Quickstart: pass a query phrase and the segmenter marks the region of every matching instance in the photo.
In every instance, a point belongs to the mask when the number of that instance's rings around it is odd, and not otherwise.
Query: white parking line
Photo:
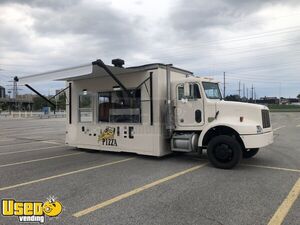
[[[126,158],[126,159],[115,161],[90,167],[73,171],[60,174],[48,177],[46,177],[39,179],[13,185],[5,187],[1,187],[0,190],[1,191],[7,190],[23,186],[40,182],[52,179],[66,176],[78,173],[83,172],[90,170],[96,169],[120,163],[134,159],[135,158]]]
[[[61,132],[56,130],[51,130],[47,131],[41,130],[42,131],[35,132],[31,132],[17,133],[17,134],[14,132],[7,134],[2,134],[9,137],[13,135],[14,136],[20,137],[25,136],[39,134],[55,133],[65,134],[63,133],[65,132]]]
[[[4,127],[3,130],[4,131],[18,130],[22,130],[35,129],[47,128],[47,126],[42,127],[36,126],[26,126],[26,128],[22,127],[14,127],[10,126],[8,127]]]
[[[18,151],[8,152],[0,152],[0,155],[7,155],[21,153],[28,152],[37,151],[50,149],[54,148],[67,147],[64,145],[59,145],[55,146],[47,147],[35,149],[25,150]]]
[[[194,171],[200,168],[204,168],[203,167],[208,164],[206,163],[196,166],[190,168],[176,173],[171,175],[155,181],[147,184],[143,186],[137,188],[130,191],[114,197],[114,198],[105,201],[93,206],[80,211],[73,214],[74,217],[80,217],[110,205],[114,203],[118,202],[129,197],[137,194],[144,191],[161,184],[174,179],[178,177]]]
[[[25,161],[13,163],[0,165],[0,168],[11,166],[17,165],[30,163],[35,162],[47,160],[58,158],[66,157],[71,156],[82,154],[85,152],[75,152],[77,153],[73,153],[61,155],[49,157],[36,159],[32,160]]]
[[[300,124],[296,126],[296,127],[300,127]]]
[[[53,144],[60,145],[64,143],[60,143],[52,140],[43,140],[40,142],[44,143]]]
[[[21,133],[27,134],[29,130],[30,131],[34,133],[41,132],[41,131],[48,132],[57,131],[55,132],[59,131],[57,129],[49,128],[44,128],[36,129],[26,128],[28,129],[18,130],[11,130],[5,131],[5,128],[3,132],[0,132],[0,135],[12,135],[17,133],[19,134],[23,134]]]
[[[274,128],[273,131],[276,131],[282,128],[287,127],[285,126],[279,126],[281,127]]]
[[[50,144],[61,145],[61,143],[51,141],[41,140],[37,141],[33,140],[33,141],[22,143],[10,144],[4,145],[0,145],[0,150],[2,146],[3,147],[12,146],[21,145],[29,144],[38,143],[46,143]],[[29,138],[28,140],[30,140]]]
[[[300,177],[292,188],[288,195],[284,200],[275,213],[269,222],[268,225],[281,225],[284,221],[285,218],[289,212],[289,211],[292,207],[294,203],[297,199],[300,194]],[[299,220],[298,221],[299,223]]]
[[[279,167],[266,166],[262,165],[246,164],[242,164],[240,165],[246,166],[260,168],[268,169],[279,170],[285,171],[294,172],[300,173],[300,170],[298,169],[285,168]]]
[[[8,138],[4,138],[0,140],[0,142],[5,141],[11,141],[16,139]]]

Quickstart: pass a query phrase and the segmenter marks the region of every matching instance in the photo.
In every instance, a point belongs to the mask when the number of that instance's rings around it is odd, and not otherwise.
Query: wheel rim
[[[221,144],[216,146],[214,151],[214,155],[217,160],[221,162],[228,162],[232,160],[233,156],[233,151],[231,147],[229,145],[225,144]]]

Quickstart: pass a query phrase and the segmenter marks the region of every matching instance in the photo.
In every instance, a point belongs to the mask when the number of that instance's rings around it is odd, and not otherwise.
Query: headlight
[[[263,132],[263,128],[259,125],[256,126],[257,130],[257,133],[262,133]]]

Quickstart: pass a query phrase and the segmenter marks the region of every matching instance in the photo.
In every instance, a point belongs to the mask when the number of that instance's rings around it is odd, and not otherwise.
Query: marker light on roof
[[[214,80],[214,78],[204,77],[202,78],[206,79],[210,81]]]

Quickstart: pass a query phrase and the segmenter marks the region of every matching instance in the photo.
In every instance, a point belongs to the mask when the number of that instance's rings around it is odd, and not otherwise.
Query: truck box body
[[[146,80],[146,81],[140,88],[140,109],[110,109],[105,112],[109,114],[105,121],[99,121],[99,117],[104,114],[99,107],[100,100],[102,93],[104,96],[115,95],[109,92],[116,92],[116,82],[103,70],[94,66],[92,74],[80,77],[68,78],[67,85],[71,84],[71,104],[67,106],[67,116],[66,139],[67,144],[73,147],[122,152],[131,152],[139,154],[157,156],[161,156],[171,153],[169,143],[165,137],[165,133],[164,122],[167,90],[166,89],[166,66],[159,64],[151,64],[130,69],[110,67],[118,79],[124,84],[127,89],[134,89]],[[192,74],[191,72],[171,67],[171,81],[178,79],[182,79]],[[118,122],[115,118],[120,114],[127,114],[138,117],[140,112],[140,119],[135,120],[128,122]],[[83,91],[91,100],[91,105],[85,109],[81,109],[80,102],[80,96],[83,96]],[[88,114],[87,119],[83,119],[85,111]],[[103,137],[107,131],[108,138]],[[70,103],[69,98],[66,103]],[[152,99],[151,96],[151,87],[152,89]]]

